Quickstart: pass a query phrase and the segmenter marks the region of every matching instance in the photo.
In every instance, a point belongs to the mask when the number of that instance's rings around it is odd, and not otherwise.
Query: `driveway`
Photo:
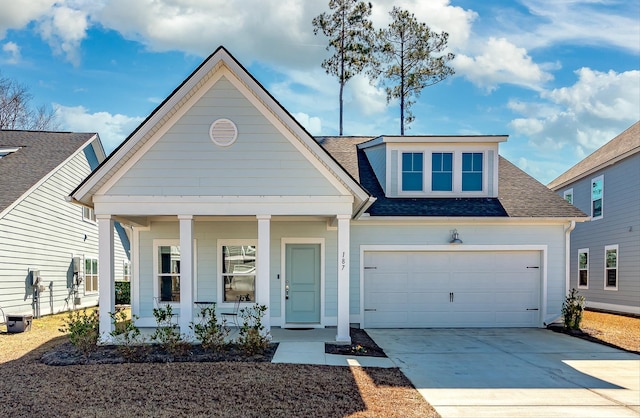
[[[640,417],[640,356],[543,329],[366,329],[369,334],[411,381],[421,394],[444,418],[455,417]]]

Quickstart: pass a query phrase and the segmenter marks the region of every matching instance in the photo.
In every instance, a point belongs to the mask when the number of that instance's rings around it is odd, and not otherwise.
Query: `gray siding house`
[[[442,136],[312,137],[222,46],[206,59],[121,145],[69,195],[76,203],[95,210],[100,232],[100,266],[100,281],[101,337],[107,341],[111,323],[107,313],[114,305],[112,282],[117,263],[113,248],[113,224],[116,219],[132,225],[132,313],[138,315],[137,326],[154,326],[153,307],[170,303],[179,314],[180,331],[186,334],[200,304],[216,302],[219,313],[256,303],[267,306],[264,327],[303,328],[336,327],[336,341],[349,341],[349,324],[370,328],[469,327],[540,327],[559,318],[566,291],[566,270],[570,230],[586,215],[499,155],[499,144],[507,140],[506,135]]]
[[[629,313],[640,314],[640,121],[629,128],[551,182],[548,187],[590,216],[590,221],[577,225],[571,236],[570,286],[577,289],[586,299],[586,305],[592,308]]]
[[[56,313],[75,307],[95,306],[98,300],[98,252],[98,228],[93,211],[67,202],[64,198],[106,157],[99,138],[95,133],[44,132],[0,130],[0,308],[6,314],[27,314],[42,315]],[[129,266],[129,245],[125,230],[118,223],[114,228],[115,235],[114,258],[117,279],[127,279]]]

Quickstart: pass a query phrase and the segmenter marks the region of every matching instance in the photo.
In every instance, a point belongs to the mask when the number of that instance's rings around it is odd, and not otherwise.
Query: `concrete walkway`
[[[271,328],[272,341],[279,342],[278,348],[272,360],[272,363],[306,364],[319,365],[346,366],[375,367],[384,367],[386,368],[397,367],[389,358],[385,358],[361,356],[349,356],[329,354],[325,354],[325,342],[335,342],[336,328],[298,330],[275,328]]]
[[[543,329],[432,329],[384,330],[372,329],[367,332],[404,373],[428,402],[445,418],[464,417],[563,417],[640,417],[640,356]]]

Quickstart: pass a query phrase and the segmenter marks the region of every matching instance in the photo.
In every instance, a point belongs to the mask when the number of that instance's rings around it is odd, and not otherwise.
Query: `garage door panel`
[[[366,265],[376,268],[365,270],[364,285],[364,327],[403,327],[407,328],[422,327],[536,327],[539,323],[540,290],[540,253],[536,251],[493,252],[489,251],[450,252],[365,252]],[[379,266],[384,266],[382,273]]]

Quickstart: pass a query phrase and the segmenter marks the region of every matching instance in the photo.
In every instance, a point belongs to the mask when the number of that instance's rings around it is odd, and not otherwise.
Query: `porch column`
[[[351,342],[349,329],[350,325],[349,299],[350,263],[350,215],[337,215],[338,225],[338,259],[337,292],[338,309],[337,314],[337,330],[336,341],[341,342]]]
[[[270,318],[271,314],[270,305],[270,223],[271,215],[257,215],[258,225],[258,239],[256,267],[257,274],[256,281],[256,302],[261,305],[265,305],[269,308],[262,319],[262,323],[265,327],[265,331],[270,331]]]
[[[114,270],[114,221],[110,215],[96,215],[98,226],[98,235],[99,253],[98,257],[99,319],[99,343],[108,343],[111,339],[110,333],[113,329],[112,321],[109,315],[110,312],[115,312],[115,293]]]
[[[179,322],[180,332],[190,337],[192,333],[189,325],[193,318],[193,304],[194,256],[193,233],[194,222],[192,215],[179,215],[180,245],[180,307]]]

